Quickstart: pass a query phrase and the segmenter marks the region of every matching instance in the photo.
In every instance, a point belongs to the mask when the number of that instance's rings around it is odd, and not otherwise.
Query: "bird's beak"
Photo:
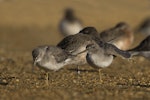
[[[34,61],[33,66],[36,66],[36,61]]]
[[[34,73],[34,67],[36,66],[37,60],[38,59],[34,59],[32,69],[32,73]]]
[[[87,52],[87,49],[86,49],[82,51],[77,54],[77,55]]]
[[[36,66],[37,60],[36,58],[33,62],[33,66]]]

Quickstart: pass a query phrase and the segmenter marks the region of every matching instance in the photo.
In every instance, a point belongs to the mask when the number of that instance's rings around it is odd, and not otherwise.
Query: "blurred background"
[[[134,29],[140,24],[146,18],[150,16],[150,0],[0,0],[0,79],[10,79],[7,77],[15,77],[9,82],[5,81],[6,85],[1,83],[0,88],[1,93],[1,97],[5,100],[8,98],[15,98],[14,100],[20,99],[25,100],[33,100],[33,97],[39,99],[44,97],[48,99],[53,98],[56,93],[55,91],[45,89],[43,84],[45,83],[44,79],[40,78],[42,74],[39,72],[36,74],[31,73],[32,65],[32,61],[31,52],[36,46],[48,44],[49,45],[55,45],[64,37],[59,31],[58,25],[60,21],[64,15],[64,11],[67,7],[74,9],[76,16],[82,20],[84,26],[93,26],[100,32],[103,30],[108,29],[115,26],[118,22],[123,21],[127,23]],[[97,73],[82,73],[81,78],[83,84],[80,83],[79,85],[75,82],[73,82],[73,78],[76,82],[76,72],[68,70],[62,70],[56,74],[51,73],[51,79],[52,79],[50,87],[57,91],[61,100],[65,96],[77,97],[77,98],[81,97],[89,99],[88,97],[93,97],[110,98],[110,100],[115,97],[126,99],[124,97],[131,100],[132,99],[137,100],[138,98],[148,100],[149,94],[149,85],[150,80],[149,75],[150,74],[149,67],[149,61],[144,59],[144,63],[137,62],[137,63],[120,59],[119,57],[111,66],[116,66],[114,67],[109,67],[108,70],[104,70],[104,78],[105,76],[104,84],[100,85],[99,82],[94,80],[99,78]],[[135,41],[133,47],[139,43],[145,36],[135,33]],[[132,77],[133,75],[138,79],[136,80]],[[120,83],[124,85],[116,85]],[[68,93],[65,89],[69,89]],[[63,91],[58,90],[63,88]],[[75,89],[78,92],[74,92]],[[26,99],[21,99],[24,97]],[[133,83],[133,85],[129,84]]]
[[[74,9],[76,16],[82,20],[84,24],[84,26],[92,26],[96,27],[99,32],[106,29],[110,28],[117,24],[118,22],[123,21],[127,22],[130,26],[134,28],[138,26],[143,20],[149,16],[150,16],[150,1],[148,0],[136,1],[138,0],[110,0],[108,1],[102,0],[60,0],[62,1],[54,0],[5,0],[0,0],[0,47],[1,49],[12,50],[16,50],[30,51],[35,47],[39,45],[50,44],[56,45],[63,37],[60,33],[58,29],[58,25],[64,14],[64,10],[69,7],[73,9]]]

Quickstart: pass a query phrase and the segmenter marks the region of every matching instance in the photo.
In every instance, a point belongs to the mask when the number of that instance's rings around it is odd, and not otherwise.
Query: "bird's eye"
[[[38,60],[38,56],[37,58],[36,56],[35,61]]]

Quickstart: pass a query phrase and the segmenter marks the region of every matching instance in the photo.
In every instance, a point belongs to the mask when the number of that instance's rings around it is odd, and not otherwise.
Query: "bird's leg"
[[[99,73],[99,78],[101,84],[102,82],[102,75],[101,70],[103,69],[98,69]]]
[[[36,62],[35,60],[32,66],[32,72],[33,74],[36,66]]]
[[[32,69],[32,73],[34,73],[35,68],[37,60],[36,62],[36,58],[34,62],[33,61]]]
[[[77,74],[76,72],[77,76],[77,81],[79,84],[79,80],[80,76],[79,77],[80,74],[79,65],[77,65]]]
[[[32,73],[34,73],[34,64],[32,67]]]
[[[134,58],[131,58],[127,60],[132,63],[136,63],[135,59]]]
[[[49,72],[46,72],[46,77],[45,75],[46,80],[45,81],[47,86],[49,86]]]
[[[77,74],[79,75],[80,74],[79,65],[77,65]]]

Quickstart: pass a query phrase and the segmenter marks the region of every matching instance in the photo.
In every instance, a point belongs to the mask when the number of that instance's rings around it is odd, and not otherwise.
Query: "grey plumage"
[[[118,56],[124,58],[129,58],[131,57],[130,53],[129,53],[126,51],[121,50],[114,46],[114,45],[106,43],[101,43],[97,44],[91,44],[86,47],[87,49],[87,58],[89,63],[90,61],[90,64],[93,63],[92,65],[94,65],[98,67],[108,67],[111,63],[113,61],[113,57],[116,56]],[[97,66],[96,62],[99,64]],[[97,59],[97,62],[96,60],[93,59]]]
[[[34,49],[32,52],[33,59],[34,65],[39,65],[37,66],[45,70],[46,70],[46,83],[47,87],[49,84],[48,79],[49,81],[49,73],[48,75],[49,71],[48,73],[49,70],[57,71],[62,68],[66,65],[71,64],[71,62],[74,56],[72,56],[66,53],[65,51],[58,47],[54,46],[50,46],[44,45],[46,46],[40,46]]]
[[[99,41],[98,43],[99,47],[103,48],[103,50],[104,50],[106,54],[117,56],[125,58],[130,58],[131,56],[127,51],[121,50],[114,45],[112,44]]]
[[[86,57],[86,52],[85,52],[81,54],[80,54],[79,53],[85,50],[87,45],[91,43],[94,43],[94,40],[90,39],[92,38],[90,37],[89,36],[84,34],[78,34],[80,33],[73,35],[71,35],[66,37],[56,45],[61,48],[66,52],[69,54],[74,55],[77,55],[77,56],[74,58],[74,64],[80,65],[85,64],[86,64],[86,60],[85,55]],[[77,54],[79,54],[80,55],[78,55]]]
[[[104,50],[106,54],[107,52],[110,56],[111,52],[113,56],[114,55],[115,55],[127,58],[130,57],[130,54],[117,48],[117,47],[111,44],[101,41],[102,40],[98,37],[98,33],[97,30],[93,27],[88,27],[84,28],[84,29],[80,31],[80,33],[73,35],[65,37],[57,46],[63,49],[67,52],[73,55],[75,55],[86,50],[87,45],[91,44],[98,45],[100,49],[101,48],[103,51],[104,53]],[[80,61],[84,60],[83,61],[85,64],[86,62],[85,58],[87,53],[86,51],[84,54],[81,54],[83,59],[82,60],[80,59],[81,60],[77,59]]]
[[[86,50],[87,52],[86,59],[89,65],[92,65],[90,66],[99,70],[100,82],[102,82],[101,69],[102,68],[108,67],[112,62],[114,58],[114,54],[115,56],[119,56],[125,58],[130,58],[130,54],[128,52],[120,50],[118,48],[111,44],[100,42],[97,44],[93,44],[87,45]]]
[[[96,41],[100,41],[101,39],[98,33],[98,32],[94,27],[90,26],[88,27],[86,27],[79,32],[81,34],[85,34],[89,36],[91,38]]]
[[[76,59],[77,60],[73,60],[76,61],[75,64],[82,65],[82,64],[86,64],[86,54],[87,54],[86,52],[82,53],[81,52],[85,50],[86,50],[86,46],[89,44],[93,43],[97,43],[94,41],[96,41],[96,37],[95,34],[98,34],[97,30],[93,27],[85,27],[85,28],[81,30],[78,34],[72,35],[66,37],[61,41],[57,44],[57,46],[63,49],[68,53],[72,55],[76,55],[77,55]],[[77,54],[81,53],[82,54],[78,55]],[[100,40],[98,39],[97,39],[98,41]]]
[[[86,45],[94,41],[91,39],[92,38],[87,35],[83,34],[74,34],[76,35],[71,35],[66,37],[61,41],[57,44],[57,46],[63,49],[67,52],[69,53],[76,54],[80,52],[81,51],[77,52],[77,51],[83,48],[86,48]]]
[[[40,46],[36,48],[32,51],[32,53],[34,64],[36,64],[40,67],[44,68],[45,69],[57,71],[58,70],[64,66],[68,64],[70,64],[70,62],[72,58],[70,55],[69,55],[64,51],[60,48],[55,46]]]

